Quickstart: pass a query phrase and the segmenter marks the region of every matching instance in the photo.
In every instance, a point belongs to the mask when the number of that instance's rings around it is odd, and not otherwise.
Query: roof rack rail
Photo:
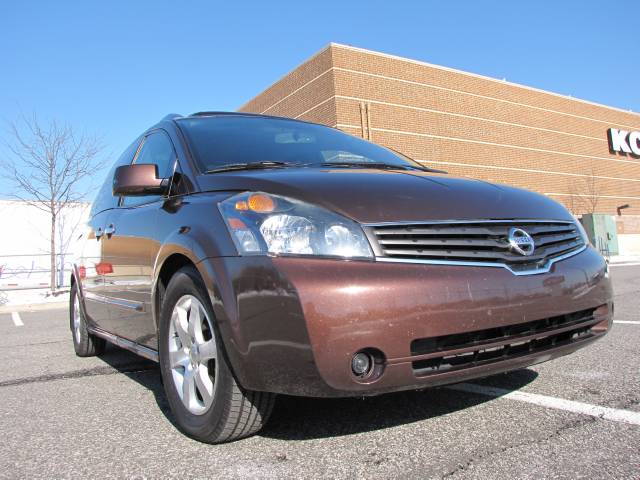
[[[217,111],[202,111],[188,115],[192,117],[221,116],[240,116],[251,117],[266,118],[284,120],[289,120],[303,123],[318,124],[310,121],[287,117],[283,116],[262,114],[255,113],[241,112]]]
[[[176,118],[178,118],[184,116],[176,113],[172,113],[167,115],[166,115],[160,120],[163,121],[172,120]]]
[[[254,113],[240,112],[218,111],[200,111],[202,112],[197,112],[190,115],[191,116],[202,116],[225,115],[232,115],[253,116],[265,116],[258,114]]]

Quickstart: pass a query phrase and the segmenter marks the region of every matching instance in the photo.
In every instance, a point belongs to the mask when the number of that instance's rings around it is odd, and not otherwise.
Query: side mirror
[[[168,191],[169,183],[169,179],[164,179],[158,178],[158,172],[157,165],[153,164],[132,164],[121,166],[116,168],[113,181],[113,195],[132,196],[157,195],[163,195]]]

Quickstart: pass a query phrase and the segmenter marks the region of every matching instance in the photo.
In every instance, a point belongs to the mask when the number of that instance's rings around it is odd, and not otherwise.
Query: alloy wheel
[[[203,305],[194,295],[184,295],[176,303],[173,309],[169,327],[168,344],[169,360],[174,385],[181,400],[189,412],[196,415],[202,415],[210,409],[213,403],[217,370],[217,347],[212,325]]]
[[[80,344],[81,340],[81,313],[80,309],[79,298],[77,294],[74,296],[73,309],[73,333],[77,344]]]

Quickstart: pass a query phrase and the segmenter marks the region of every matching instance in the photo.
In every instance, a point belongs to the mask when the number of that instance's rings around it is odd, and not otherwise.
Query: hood
[[[572,220],[571,216],[563,206],[548,197],[526,190],[475,180],[458,178],[418,171],[395,171],[368,169],[354,169],[289,168],[285,169],[254,170],[202,175],[197,179],[202,191],[259,191],[284,196],[322,206],[362,223],[399,222],[415,222],[439,220],[495,219],[539,219]]]

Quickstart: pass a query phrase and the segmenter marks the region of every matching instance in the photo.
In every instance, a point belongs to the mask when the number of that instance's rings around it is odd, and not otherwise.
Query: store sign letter
[[[610,128],[608,131],[609,147],[612,152],[617,152],[636,155],[636,156],[640,156],[640,131],[635,131],[629,132],[629,131]]]

